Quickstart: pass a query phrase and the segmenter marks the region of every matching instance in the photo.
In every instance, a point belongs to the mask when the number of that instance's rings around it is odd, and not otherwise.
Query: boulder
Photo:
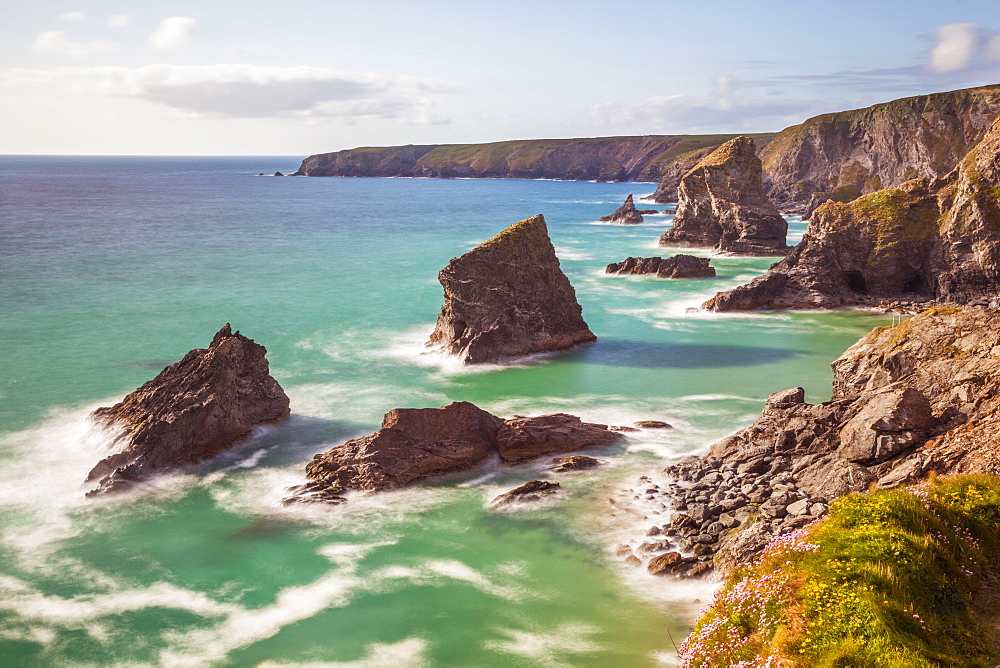
[[[551,482],[536,480],[532,480],[494,498],[490,505],[491,508],[495,508],[507,506],[514,504],[537,502],[554,494],[560,490],[560,484],[556,482]]]
[[[578,417],[560,413],[530,418],[516,418],[508,420],[499,430],[496,437],[498,450],[502,459],[507,462],[516,463],[548,454],[571,451],[589,447],[614,444],[622,440],[621,434],[610,430],[604,425],[583,422]]]
[[[921,392],[912,388],[892,386],[868,398],[861,409],[841,430],[839,453],[850,461],[863,464],[874,464],[885,460],[926,440],[933,423],[932,409],[928,400]]]
[[[673,427],[668,423],[656,420],[641,420],[634,423],[637,427],[647,429],[672,429]]]
[[[94,422],[115,434],[113,445],[118,451],[99,462],[88,475],[87,482],[98,484],[88,495],[121,490],[160,471],[191,465],[213,457],[250,436],[253,427],[282,420],[289,415],[289,399],[275,379],[271,377],[265,348],[225,325],[214,337],[208,349],[192,349],[178,362],[168,366],[154,378],[113,406],[100,408],[91,415]]]
[[[707,247],[728,253],[748,255],[783,255],[789,250],[786,245],[787,223],[763,193],[761,163],[757,157],[754,141],[748,137],[737,137],[727,142],[699,161],[681,180],[678,190],[678,202],[673,227],[660,237],[659,245]]]
[[[572,456],[553,459],[553,463],[558,465],[551,470],[554,472],[561,473],[573,471],[584,470],[594,468],[600,466],[600,461],[591,457],[575,455],[577,456]]]
[[[668,552],[651,558],[647,566],[648,572],[652,575],[667,575],[674,569],[685,562],[682,556],[677,552]]]
[[[450,353],[458,355],[468,364],[491,362],[538,353],[561,350],[597,340],[583,319],[573,287],[561,270],[542,215],[537,215],[514,224],[496,236],[460,257],[452,260],[438,275],[445,292],[444,304],[428,345],[440,346]]]
[[[622,206],[609,216],[600,217],[600,221],[621,224],[636,224],[644,222],[641,214],[637,211],[633,201],[633,195],[630,193],[625,200]]]
[[[606,273],[613,274],[655,274],[657,278],[701,278],[712,277],[716,276],[716,270],[709,265],[709,258],[703,258],[685,254],[679,254],[669,258],[652,257],[648,258],[629,257],[622,262],[609,264],[606,268]]]

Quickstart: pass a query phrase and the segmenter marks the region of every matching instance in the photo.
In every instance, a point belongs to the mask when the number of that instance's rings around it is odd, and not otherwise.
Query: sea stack
[[[561,350],[597,340],[582,317],[582,310],[572,286],[560,267],[542,215],[537,215],[517,223],[460,257],[452,260],[438,275],[446,296],[436,326],[428,344],[442,346],[447,352],[458,355],[468,364],[485,363],[537,353]]]
[[[289,399],[275,379],[271,377],[265,348],[225,325],[214,337],[208,349],[193,349],[178,362],[168,366],[152,380],[128,395],[117,405],[97,409],[91,416],[95,422],[113,432],[119,451],[98,463],[89,474],[86,482],[98,484],[87,496],[125,489],[157,472],[193,464],[210,458],[250,436],[253,426],[280,421],[289,415]]]
[[[709,258],[703,258],[685,254],[679,254],[669,258],[653,257],[648,258],[636,257],[628,257],[624,261],[607,265],[605,272],[609,274],[630,275],[655,274],[657,278],[706,278],[716,276],[716,270],[709,265]]]
[[[936,300],[965,304],[994,299],[1000,290],[1000,137],[1000,119],[947,177],[931,179],[920,178],[907,181],[898,187],[874,192],[847,203],[828,201],[817,208],[802,242],[785,258],[749,284],[716,295],[702,306],[710,310],[727,311],[766,308],[831,308],[886,299]]]
[[[764,195],[762,185],[762,168],[752,138],[741,136],[728,141],[697,163],[682,179],[678,188],[677,214],[672,228],[661,236],[659,243],[665,246],[711,247],[721,252],[745,255],[784,255],[788,249],[786,245],[787,224],[777,209]]]
[[[642,223],[644,219],[641,214],[634,205],[633,198],[633,194],[630,193],[627,197],[622,206],[609,216],[600,217],[600,221],[621,224],[635,224]]]

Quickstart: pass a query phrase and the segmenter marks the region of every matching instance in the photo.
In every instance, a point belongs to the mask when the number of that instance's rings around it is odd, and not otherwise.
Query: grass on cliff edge
[[[968,476],[928,482],[910,489],[846,496],[832,505],[828,517],[773,541],[755,563],[734,573],[681,648],[681,666],[841,666],[845,667],[996,666],[1000,661],[1000,477]]]

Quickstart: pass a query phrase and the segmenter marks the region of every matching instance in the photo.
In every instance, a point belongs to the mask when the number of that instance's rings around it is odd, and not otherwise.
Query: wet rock
[[[684,278],[707,278],[716,276],[716,270],[709,265],[709,258],[702,258],[685,254],[679,254],[668,258],[654,257],[645,258],[639,257],[630,257],[619,263],[612,263],[607,266],[605,271],[609,274],[627,274],[634,275],[655,274],[657,278],[679,279]]]
[[[672,569],[684,562],[682,556],[677,552],[667,552],[667,553],[655,556],[651,559],[647,565],[648,572],[652,575],[665,575],[670,573]]]
[[[644,222],[641,214],[637,211],[633,201],[633,194],[629,193],[622,206],[609,216],[600,217],[600,221],[621,224],[636,224]]]
[[[490,508],[498,508],[515,504],[536,502],[551,496],[560,490],[560,483],[554,482],[532,480],[494,498],[490,504]]]
[[[640,559],[634,555],[628,555],[624,560],[625,564],[631,567],[638,567],[642,565],[642,563]]]
[[[213,457],[250,436],[253,427],[282,420],[289,415],[289,398],[270,374],[265,348],[225,325],[214,337],[208,349],[193,349],[178,362],[168,366],[154,378],[111,407],[98,408],[91,416],[95,423],[115,434],[113,446],[118,451],[98,463],[87,476],[87,482],[98,485],[87,496],[121,490],[158,472],[191,465]]]
[[[621,441],[622,437],[619,433],[611,431],[604,425],[583,422],[578,417],[560,413],[530,418],[517,418],[509,420],[500,428],[496,436],[498,449],[504,461],[515,463],[547,454],[577,450],[590,447],[613,444]]]
[[[572,456],[553,459],[553,463],[558,464],[551,471],[559,473],[590,469],[598,467],[601,463],[599,460],[585,456],[576,455]]]
[[[561,270],[542,215],[538,215],[517,223],[460,257],[452,260],[438,275],[445,292],[445,302],[428,345],[442,346],[447,352],[458,355],[468,364],[491,362],[537,353],[561,350],[596,340],[582,317],[582,311],[573,288]]]

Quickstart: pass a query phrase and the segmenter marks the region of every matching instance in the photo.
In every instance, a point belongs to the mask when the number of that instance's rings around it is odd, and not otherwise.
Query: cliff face
[[[438,275],[445,292],[445,301],[428,345],[441,345],[449,353],[460,355],[466,363],[494,362],[502,359],[564,349],[597,339],[584,320],[574,289],[560,267],[542,214],[517,223],[460,257],[452,260]]]
[[[827,202],[818,208],[801,243],[784,260],[772,266],[767,273],[745,286],[717,295],[703,305],[708,309],[722,311],[761,308],[827,308],[862,303],[873,298],[931,298],[964,304],[993,296],[1000,290],[1000,119],[949,175],[939,179],[913,179],[896,188],[865,195],[849,203]]]
[[[233,444],[249,436],[253,426],[283,419],[289,415],[289,399],[280,386],[270,375],[265,348],[237,332],[232,333],[228,324],[215,335],[209,348],[193,350],[114,406],[97,409],[92,415],[95,422],[116,431],[120,451],[100,461],[89,474],[87,481],[100,484],[91,494],[122,489],[159,471],[193,464],[217,455]]]
[[[635,181],[657,181],[678,157],[706,147],[715,147],[736,136],[730,135],[659,135],[649,136],[505,141],[485,144],[415,145],[396,147],[366,147],[310,156],[303,161],[297,174],[309,176],[374,176],[524,178],[547,178],[572,180]],[[753,135],[763,144],[774,134]]]
[[[781,131],[761,152],[768,196],[781,210],[801,212],[826,200],[848,201],[861,195],[892,187],[917,177],[933,178],[947,174],[984,135],[1000,110],[1000,84],[977,88],[905,98],[867,108],[818,116]]]
[[[762,255],[782,254],[787,251],[786,243],[787,223],[762,192],[761,179],[761,163],[757,157],[754,141],[748,137],[736,137],[720,147],[704,158],[684,176],[680,183],[676,218],[672,228],[661,236],[659,244],[701,247],[713,247],[722,252]]]

